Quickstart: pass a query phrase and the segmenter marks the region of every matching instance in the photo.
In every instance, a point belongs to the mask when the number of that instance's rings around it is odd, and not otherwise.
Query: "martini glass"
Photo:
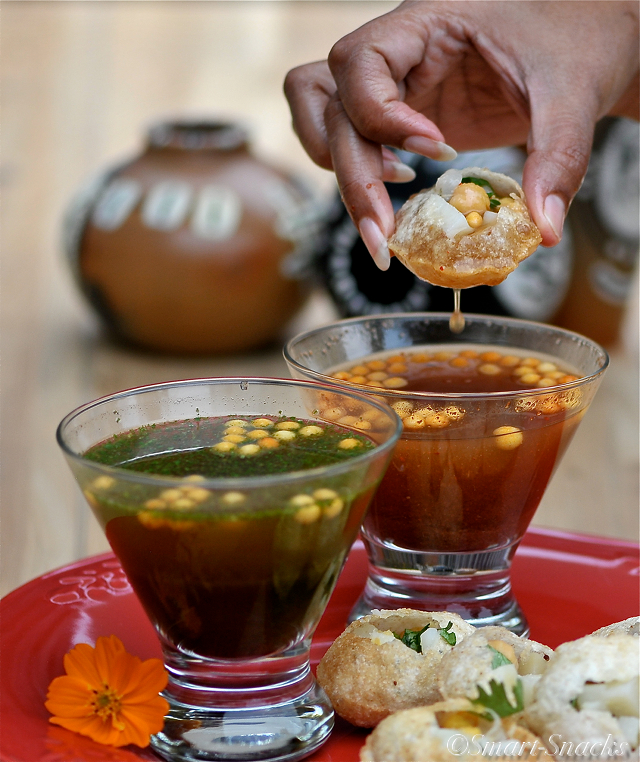
[[[152,747],[167,760],[295,760],[308,755],[327,739],[333,724],[333,709],[309,669],[310,642],[374,492],[381,479],[401,430],[399,419],[387,406],[363,394],[302,381],[252,378],[215,378],[158,384],[117,393],[82,406],[65,417],[58,429],[58,442],[85,497],[105,531],[111,545],[160,639],[170,683],[164,694],[170,705],[163,730],[151,738]],[[231,440],[211,433],[221,424],[228,433],[239,428],[246,441],[254,455],[261,441],[254,432],[266,431],[284,452],[286,441],[277,438],[275,421],[291,421],[291,417],[306,422],[311,458],[295,470],[254,475],[259,458],[242,454],[249,471],[243,476],[204,478],[198,474],[179,477],[128,469],[136,459],[163,456],[186,458],[222,443],[235,446]],[[316,466],[311,442],[330,435],[353,442],[354,454],[327,465]],[[334,428],[322,417],[322,410],[337,403],[351,412],[350,426]],[[227,457],[224,445],[215,457]]]
[[[457,363],[465,364],[466,357],[495,353],[494,363],[487,363],[488,371],[506,371],[502,364],[529,361],[542,367],[566,368],[567,383],[545,379],[547,386],[493,391],[467,391],[450,384],[445,391],[407,391],[403,388],[362,386],[373,398],[386,400],[403,418],[404,429],[392,461],[364,521],[362,532],[370,567],[365,589],[351,614],[352,620],[375,609],[453,610],[477,626],[497,624],[523,635],[529,633],[526,619],[511,590],[510,565],[515,552],[535,512],[550,479],[595,394],[609,360],[600,346],[580,335],[545,325],[513,319],[467,315],[462,333],[451,333],[448,314],[410,313],[347,319],[297,336],[285,346],[285,358],[294,377],[332,383],[341,388],[356,388],[346,373],[332,375],[336,370],[368,365],[372,358],[417,352],[426,357],[458,357]],[[371,382],[361,376],[358,384]]]

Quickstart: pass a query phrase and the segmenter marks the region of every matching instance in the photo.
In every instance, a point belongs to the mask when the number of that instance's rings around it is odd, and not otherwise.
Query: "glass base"
[[[197,709],[180,704],[167,697],[171,705],[163,731],[152,737],[151,745],[158,754],[167,760],[191,762],[196,761],[233,760],[237,762],[252,762],[260,760],[272,762],[291,762],[310,755],[327,740],[334,723],[334,712],[328,699],[320,687],[315,684],[303,696],[278,706],[271,706],[260,709],[237,709],[222,711],[210,709]]]
[[[308,756],[327,740],[334,723],[334,712],[328,697],[316,682],[310,670],[308,641],[269,657],[229,660],[207,659],[182,652],[164,640],[163,645],[165,667],[169,674],[169,683],[163,694],[170,706],[162,732],[151,737],[151,746],[161,757],[172,762],[218,761],[249,762],[291,762]]]
[[[426,611],[450,611],[456,613],[476,627],[495,625],[503,626],[518,635],[527,637],[529,628],[526,618],[512,592],[510,577],[510,565],[516,546],[488,551],[469,553],[427,553],[405,550],[366,541],[370,563],[369,576],[362,594],[352,610],[348,620],[353,621],[378,609],[409,608]]]

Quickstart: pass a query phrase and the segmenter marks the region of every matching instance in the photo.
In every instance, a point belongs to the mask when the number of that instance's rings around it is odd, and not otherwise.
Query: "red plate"
[[[115,634],[122,640],[128,651],[142,658],[160,657],[160,650],[156,637],[113,554],[106,554],[78,562],[35,579],[5,597],[0,603],[3,630],[0,639],[3,670],[0,703],[3,724],[0,751],[1,762],[134,762],[159,759],[153,752],[130,747],[119,749],[99,745],[89,739],[49,724],[44,702],[50,680],[63,673],[62,656],[80,641],[93,644],[98,636]],[[530,621],[532,638],[554,647],[563,641],[581,637],[599,627],[638,614],[640,558],[637,543],[537,529],[529,530],[516,556],[513,568],[513,585],[517,596]],[[356,542],[313,641],[312,660],[315,665],[335,637],[344,629],[346,618],[365,581],[367,565],[363,545]],[[329,741],[310,758],[308,762],[356,762],[366,733],[339,720]]]

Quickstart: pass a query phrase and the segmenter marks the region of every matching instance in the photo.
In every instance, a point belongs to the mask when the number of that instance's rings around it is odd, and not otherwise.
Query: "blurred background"
[[[215,375],[288,375],[280,350],[286,337],[350,313],[326,270],[338,217],[333,176],[313,165],[294,136],[281,84],[288,69],[326,56],[336,39],[395,6],[395,2],[336,1],[78,2],[2,2],[2,34],[0,190],[2,194],[1,324],[2,594],[57,566],[109,548],[75,485],[55,442],[55,427],[68,411],[89,400],[128,387],[171,379]],[[99,206],[99,193],[110,187],[113,199],[134,198],[137,169],[127,169],[129,184],[114,186],[119,170],[144,154],[149,127],[165,120],[242,124],[247,128],[250,153],[264,168],[277,168],[278,182],[265,192],[274,208],[275,239],[289,241],[286,278],[273,283],[274,305],[285,305],[269,336],[183,354],[140,342],[104,326],[120,317],[105,308],[104,292],[95,288],[99,272],[118,275],[138,253],[159,247],[160,238],[137,240],[120,264],[104,247],[104,231],[109,229],[109,205]],[[630,539],[638,538],[638,295],[636,266],[617,249],[625,284],[613,309],[595,323],[613,325],[606,339],[612,358],[610,371],[541,505],[534,524]],[[219,332],[229,337],[245,315],[260,307],[268,316],[278,313],[258,286],[266,263],[252,265],[240,242],[225,250],[226,274],[241,283],[237,322]],[[208,208],[217,214],[215,226],[205,220],[210,241],[233,219],[233,199],[217,197],[208,185]],[[167,303],[180,315],[192,292],[185,272],[185,284],[173,277]],[[79,271],[80,249],[90,244],[97,263],[90,274]],[[156,135],[157,149],[172,146],[166,130]],[[319,250],[317,270],[308,266]],[[225,303],[220,319],[233,311]],[[165,322],[159,336],[169,335]]]

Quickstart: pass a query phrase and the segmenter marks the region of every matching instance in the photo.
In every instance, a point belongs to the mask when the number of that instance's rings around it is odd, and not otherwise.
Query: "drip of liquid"
[[[454,310],[450,318],[449,325],[451,331],[457,334],[462,332],[465,326],[465,320],[460,308],[461,294],[461,289],[453,289],[454,297]]]

